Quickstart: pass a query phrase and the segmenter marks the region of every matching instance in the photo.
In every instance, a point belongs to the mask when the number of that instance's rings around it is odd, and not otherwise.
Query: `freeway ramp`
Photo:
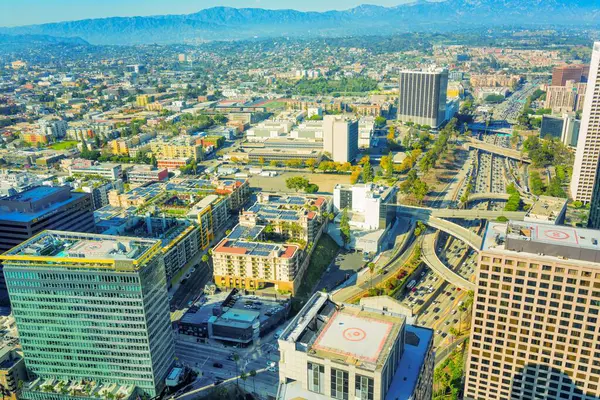
[[[422,259],[428,267],[445,280],[455,286],[465,290],[475,290],[475,284],[467,280],[449,268],[440,260],[435,251],[437,233],[433,232],[425,234],[422,247]]]

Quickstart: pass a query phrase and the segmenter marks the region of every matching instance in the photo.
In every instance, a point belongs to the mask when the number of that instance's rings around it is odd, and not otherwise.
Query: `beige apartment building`
[[[472,318],[471,341],[465,379],[465,398],[481,400],[554,399],[591,400],[600,397],[600,340],[598,319],[600,312],[600,231],[532,222],[511,222],[505,223],[489,223],[485,235],[479,258]]]
[[[188,137],[178,137],[168,142],[158,141],[149,142],[152,153],[157,154],[157,158],[166,159],[192,159],[196,161],[199,161],[203,159],[202,145],[196,143],[195,139]]]
[[[320,400],[333,399],[382,400],[386,399],[401,400],[431,400],[432,390],[434,359],[432,330],[407,324],[405,315],[350,304],[334,303],[328,294],[317,292],[308,300],[303,308],[283,331],[278,340],[280,352],[278,400]]]
[[[588,204],[591,200],[594,188],[600,155],[600,82],[598,82],[599,77],[600,59],[600,42],[594,43],[585,100],[581,125],[570,187],[571,197],[575,200]]]
[[[549,86],[547,89],[544,107],[552,110],[553,113],[562,113],[582,110],[584,105],[585,95],[587,87],[587,83],[577,83],[573,81],[568,81],[565,86]]]

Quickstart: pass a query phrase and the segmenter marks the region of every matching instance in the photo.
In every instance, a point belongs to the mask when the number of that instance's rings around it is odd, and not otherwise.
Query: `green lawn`
[[[335,241],[327,234],[323,233],[317,244],[315,249],[311,257],[307,270],[303,276],[301,285],[296,296],[299,297],[308,297],[312,294],[312,290],[314,286],[320,279],[328,266],[337,254],[339,247]]]
[[[78,142],[76,141],[63,141],[65,142],[61,142],[55,143],[49,146],[49,148],[56,150],[64,150],[72,148],[76,146]]]
[[[263,106],[267,108],[268,109],[272,109],[279,108],[279,109],[287,107],[286,106],[286,102],[280,101],[272,101],[265,103]]]

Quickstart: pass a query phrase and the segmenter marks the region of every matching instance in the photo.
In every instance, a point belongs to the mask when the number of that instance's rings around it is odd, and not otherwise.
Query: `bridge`
[[[468,202],[477,201],[508,201],[510,195],[505,193],[474,193],[469,195]],[[521,193],[521,199],[524,203],[531,204],[535,203],[535,199],[531,198],[529,194],[525,194]]]
[[[532,163],[529,157],[522,155],[520,151],[515,150],[502,147],[487,143],[473,138],[469,138],[469,147],[477,149],[509,158],[526,163]]]
[[[435,252],[437,235],[435,232],[430,232],[425,235],[423,239],[422,253],[422,259],[426,265],[448,282],[455,286],[465,290],[475,290],[475,284],[469,281],[452,270],[441,261]]]
[[[398,214],[413,216],[421,221],[426,222],[430,217],[439,218],[470,219],[495,219],[499,217],[504,217],[510,220],[523,220],[526,214],[525,212],[499,211],[480,210],[472,209],[465,210],[461,209],[436,209],[424,207],[419,207],[404,205],[396,205]]]

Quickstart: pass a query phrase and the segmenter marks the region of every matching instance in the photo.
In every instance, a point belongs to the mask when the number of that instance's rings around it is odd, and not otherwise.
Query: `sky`
[[[373,4],[392,7],[408,0],[263,0],[0,0],[0,26],[14,26],[74,20],[90,18],[98,18],[116,16],[129,16],[175,14],[184,14],[196,12],[202,9],[216,6],[245,7],[253,7],[273,9],[290,8],[305,11],[322,11],[334,9],[343,10],[362,4]]]

